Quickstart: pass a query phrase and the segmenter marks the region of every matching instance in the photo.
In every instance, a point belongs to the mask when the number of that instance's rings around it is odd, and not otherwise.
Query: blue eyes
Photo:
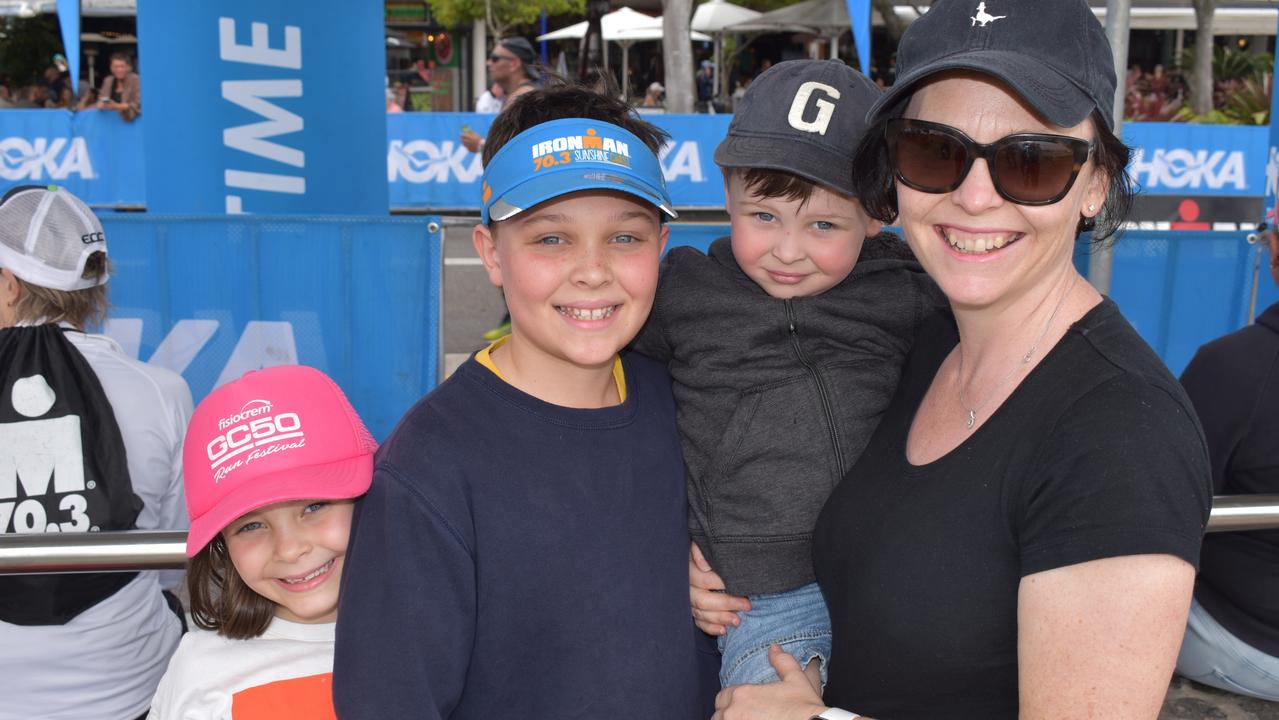
[[[818,221],[813,224],[819,230],[831,230],[835,228],[835,226],[833,223],[826,221]]]
[[[754,214],[757,219],[763,222],[771,222],[776,218],[771,213],[763,212],[756,212]]]
[[[264,529],[267,527],[266,523],[254,520],[246,522],[235,530],[233,534],[239,534]],[[305,506],[301,511],[303,515],[313,514],[332,504],[328,501],[318,501]]]

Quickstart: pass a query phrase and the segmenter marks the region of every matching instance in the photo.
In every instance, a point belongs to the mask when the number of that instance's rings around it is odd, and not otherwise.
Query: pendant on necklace
[[[969,409],[968,412],[968,419],[966,424],[968,429],[973,428],[975,421],[975,410]]]

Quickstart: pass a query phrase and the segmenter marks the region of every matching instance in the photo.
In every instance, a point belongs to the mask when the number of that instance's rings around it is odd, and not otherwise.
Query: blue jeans
[[[819,660],[823,687],[827,678],[827,669],[831,648],[831,621],[818,584],[813,583],[796,589],[779,593],[749,596],[752,607],[751,611],[740,614],[741,625],[728,627],[727,634],[718,638],[718,644],[722,657],[720,677],[722,686],[775,682],[779,679],[768,658],[769,645],[778,644],[805,668],[814,660]]]
[[[1177,663],[1177,673],[1196,682],[1233,692],[1271,701],[1279,701],[1279,659],[1254,648],[1227,631],[1195,600],[1192,604],[1186,633]]]

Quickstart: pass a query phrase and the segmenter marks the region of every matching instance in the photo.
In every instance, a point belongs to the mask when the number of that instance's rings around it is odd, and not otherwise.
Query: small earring
[[[1089,204],[1088,206],[1088,210],[1091,214],[1092,213],[1096,212],[1096,205],[1094,204]]]

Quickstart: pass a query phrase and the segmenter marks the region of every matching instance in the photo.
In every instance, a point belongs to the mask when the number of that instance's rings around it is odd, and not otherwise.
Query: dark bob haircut
[[[190,598],[192,620],[197,627],[212,631],[231,639],[248,639],[259,637],[268,627],[275,615],[277,605],[246,586],[233,564],[220,532],[194,556],[188,562],[186,581]]]

